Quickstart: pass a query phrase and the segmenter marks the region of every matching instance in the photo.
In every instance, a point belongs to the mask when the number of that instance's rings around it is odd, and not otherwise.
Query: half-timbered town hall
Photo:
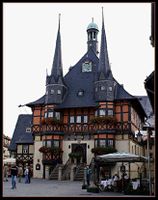
[[[52,175],[53,170],[59,166],[63,166],[63,177],[65,172],[70,173],[71,160],[76,159],[75,165],[82,166],[82,163],[91,164],[92,158],[100,152],[129,152],[135,154],[143,155],[143,149],[135,139],[135,131],[140,130],[140,125],[146,115],[145,111],[142,105],[140,97],[133,96],[124,89],[123,85],[118,82],[113,75],[109,60],[105,28],[104,17],[102,13],[102,26],[100,31],[94,20],[85,28],[85,34],[87,34],[87,50],[76,64],[70,68],[66,75],[63,77],[61,38],[61,25],[59,20],[54,58],[52,65],[51,74],[46,76],[45,94],[38,99],[26,104],[26,105],[32,109],[32,132],[34,145],[33,162],[33,173],[34,177],[43,178],[47,178]],[[115,171],[119,172],[119,166],[115,163],[105,166],[106,174],[112,175]],[[100,49],[97,48],[100,41]],[[129,166],[127,164],[127,172]],[[100,36],[101,40],[99,41]]]

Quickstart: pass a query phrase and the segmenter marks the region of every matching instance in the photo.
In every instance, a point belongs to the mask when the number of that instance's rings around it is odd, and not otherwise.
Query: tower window
[[[48,95],[48,91],[46,91],[46,95]]]
[[[57,90],[57,94],[60,95],[61,94],[61,90]]]
[[[112,91],[112,87],[109,87],[109,91]]]
[[[101,86],[100,88],[102,91],[105,90],[105,86]]]
[[[52,88],[51,90],[51,94],[54,94],[54,90]]]

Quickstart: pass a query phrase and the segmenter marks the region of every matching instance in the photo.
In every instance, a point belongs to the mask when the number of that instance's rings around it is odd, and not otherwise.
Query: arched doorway
[[[72,144],[72,152],[75,153],[73,152],[81,154],[81,159],[77,159],[77,164],[81,163],[79,162],[85,163],[86,161],[86,145],[88,144]]]

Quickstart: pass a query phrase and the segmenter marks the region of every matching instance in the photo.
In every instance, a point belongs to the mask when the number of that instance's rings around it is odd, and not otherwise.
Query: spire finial
[[[102,21],[104,21],[104,17],[103,8],[102,6]]]
[[[92,22],[94,22],[94,18],[92,16]]]
[[[59,31],[60,29],[60,18],[61,14],[59,12]]]

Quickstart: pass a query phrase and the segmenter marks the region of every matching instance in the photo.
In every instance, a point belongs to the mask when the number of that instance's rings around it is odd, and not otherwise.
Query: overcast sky
[[[48,74],[50,74],[53,61],[58,25],[58,16],[61,12],[61,33],[62,57],[64,76],[68,71],[69,67],[75,65],[79,60],[87,51],[87,34],[86,29],[93,17],[95,22],[98,26],[100,31],[98,35],[99,49],[100,50],[101,29],[102,17],[101,7],[104,6],[104,21],[107,40],[108,53],[112,71],[115,79],[121,84],[123,84],[125,89],[132,95],[147,95],[144,86],[144,81],[154,69],[154,50],[150,43],[149,38],[151,34],[151,3],[3,3],[3,134],[12,137],[17,120],[19,114],[27,114],[31,113],[30,108],[24,107],[19,108],[18,105],[28,103],[36,100],[45,94],[45,89],[46,69],[48,70]]]

